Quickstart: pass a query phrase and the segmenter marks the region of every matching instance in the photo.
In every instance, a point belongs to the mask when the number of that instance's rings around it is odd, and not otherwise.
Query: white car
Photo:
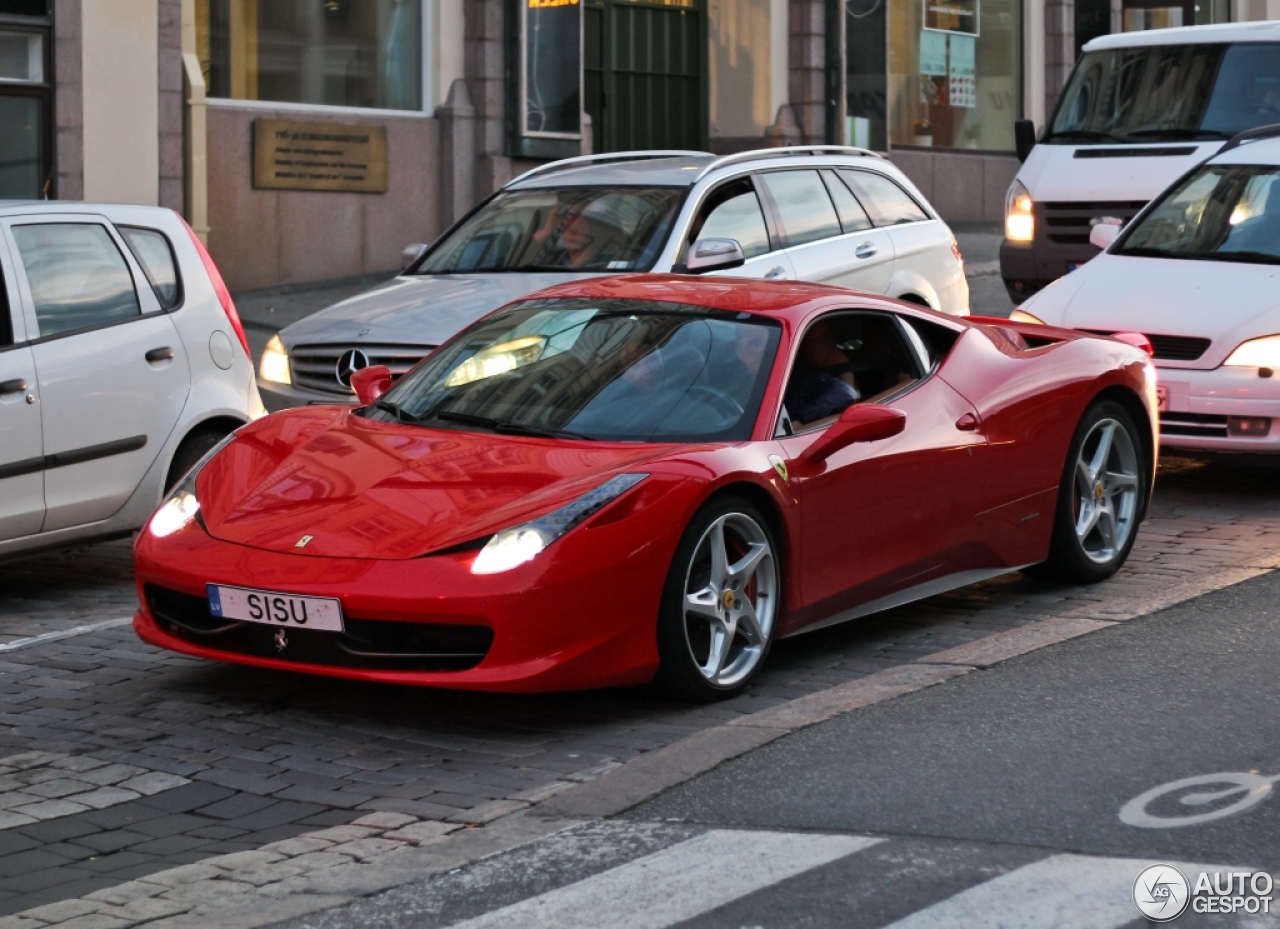
[[[1096,332],[1136,331],[1147,335],[1159,376],[1161,446],[1193,452],[1280,453],[1280,232],[1280,126],[1242,132],[1213,157],[1189,172],[1148,206],[1123,229],[1103,223],[1092,227],[1092,240],[1107,250],[1028,300],[1012,317]]]
[[[637,152],[582,157],[540,166],[509,183],[418,256],[423,246],[411,247],[407,269],[392,281],[289,326],[271,340],[261,358],[259,386],[271,410],[311,403],[354,402],[349,376],[368,365],[386,365],[398,376],[452,335],[488,312],[539,289],[583,277],[636,272],[670,272],[826,283],[901,299],[955,315],[969,312],[969,293],[960,253],[950,229],[900,170],[879,155],[861,149],[822,146],[768,149],[720,157],[698,152]]]
[[[0,557],[126,534],[142,526],[169,486],[234,429],[264,413],[245,336],[230,296],[210,256],[184,221],[171,210],[151,207],[0,201]]]

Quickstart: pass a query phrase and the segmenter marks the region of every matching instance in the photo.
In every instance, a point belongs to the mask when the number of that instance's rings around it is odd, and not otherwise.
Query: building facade
[[[350,276],[395,268],[405,244],[430,241],[478,201],[522,171],[551,158],[635,149],[696,149],[724,153],[785,144],[855,144],[889,153],[950,221],[998,221],[1015,167],[1013,121],[1024,116],[1043,125],[1084,41],[1110,31],[1280,16],[1278,0],[0,0],[0,197],[77,199],[157,204],[178,209],[207,241],[233,290]]]

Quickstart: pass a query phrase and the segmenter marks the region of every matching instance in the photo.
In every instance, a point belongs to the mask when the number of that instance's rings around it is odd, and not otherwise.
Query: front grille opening
[[[344,617],[344,634],[288,627],[287,632],[288,645],[283,649],[277,648],[275,634],[280,627],[227,620],[211,615],[207,599],[148,583],[144,590],[152,615],[165,632],[196,644],[221,651],[313,665],[378,670],[431,671],[461,671],[477,666],[489,652],[495,634],[490,627],[471,624],[416,623]]]
[[[1145,334],[1153,348],[1153,358],[1158,360],[1189,361],[1198,360],[1211,346],[1211,340],[1206,338],[1151,334]],[[1084,330],[1098,335],[1111,336],[1115,332],[1111,330]]]
[[[370,366],[386,365],[395,379],[409,370],[436,347],[431,345],[341,344],[295,345],[290,352],[290,369],[294,384],[303,388],[346,396],[354,396],[354,391],[339,378],[339,364],[348,352],[360,351]]]
[[[1046,202],[1038,205],[1047,238],[1052,243],[1063,245],[1088,245],[1092,220],[1105,216],[1120,219],[1126,223],[1145,207],[1147,201],[1080,201],[1076,202]]]
[[[1174,412],[1162,412],[1160,416],[1160,431],[1164,435],[1223,438],[1228,437],[1228,417],[1224,415]]]

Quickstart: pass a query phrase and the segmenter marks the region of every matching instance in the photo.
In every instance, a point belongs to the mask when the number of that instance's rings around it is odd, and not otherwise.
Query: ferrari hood
[[[543,439],[423,428],[368,421],[345,410],[314,408],[276,414],[245,430],[198,475],[198,495],[207,531],[215,538],[256,548],[313,556],[383,559],[408,559],[470,541],[549,512],[604,482],[613,475],[664,453],[666,446]]]
[[[509,273],[501,274],[400,276],[380,286],[327,308],[285,328],[280,335],[288,349],[304,344],[340,342],[424,345],[438,345],[477,319],[505,304],[540,289],[586,276],[578,274],[543,274]]]
[[[1239,343],[1249,338],[1280,332],[1280,266],[1228,262],[1116,256],[1103,253],[1075,273],[1082,276],[1061,317],[1047,312],[1042,318],[1046,322],[1080,329],[1114,331],[1124,330],[1163,335],[1210,339],[1213,345],[1194,362],[1177,363],[1179,367],[1216,368]],[[1036,314],[1042,302],[1028,303],[1028,312]],[[1054,302],[1046,289],[1045,310]]]

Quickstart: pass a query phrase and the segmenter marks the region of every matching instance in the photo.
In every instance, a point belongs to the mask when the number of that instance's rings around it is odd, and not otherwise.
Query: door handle
[[[28,388],[28,383],[24,380],[19,378],[0,382],[0,395],[5,395],[25,392]]]
[[[972,432],[978,430],[980,424],[977,416],[973,413],[965,413],[955,422],[955,428],[960,431]]]
[[[172,360],[175,356],[174,350],[170,347],[163,347],[150,350],[144,356],[146,361],[151,364],[156,364],[165,361]]]
[[[868,242],[863,242],[858,245],[855,250],[855,256],[858,258],[868,258],[873,256],[878,253],[878,248],[874,243]]]
[[[773,280],[785,277],[787,273],[785,266],[776,266],[764,275],[764,280]]]

